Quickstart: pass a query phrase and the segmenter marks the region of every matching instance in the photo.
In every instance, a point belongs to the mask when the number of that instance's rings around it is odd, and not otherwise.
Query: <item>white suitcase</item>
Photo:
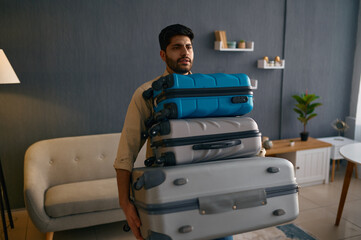
[[[184,119],[168,120],[159,123],[150,128],[149,133],[151,137],[151,144],[156,157],[145,160],[145,165],[148,166],[155,164],[159,166],[168,166],[184,164],[223,159],[244,157],[257,155],[261,148],[261,134],[256,123],[252,118],[246,117],[221,117],[217,118],[204,118]]]
[[[253,157],[242,160],[236,159],[167,167],[143,168],[134,169],[132,175],[132,194],[142,223],[141,230],[142,236],[148,240],[190,240],[213,239],[276,225],[293,220],[298,216],[298,187],[295,181],[293,165],[287,160],[278,158],[271,158]]]

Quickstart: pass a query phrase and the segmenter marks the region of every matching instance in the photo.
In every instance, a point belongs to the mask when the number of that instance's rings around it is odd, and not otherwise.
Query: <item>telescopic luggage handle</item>
[[[221,142],[209,143],[193,145],[192,148],[194,150],[201,150],[214,149],[218,149],[227,148],[239,145],[242,143],[241,140],[235,140],[231,141],[227,141]]]

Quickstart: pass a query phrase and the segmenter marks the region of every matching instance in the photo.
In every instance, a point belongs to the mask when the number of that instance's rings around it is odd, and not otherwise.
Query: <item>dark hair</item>
[[[169,45],[172,37],[179,35],[183,35],[189,37],[192,42],[194,35],[191,29],[183,25],[179,24],[176,24],[168,26],[161,31],[159,35],[159,42],[161,50],[163,50],[165,51],[167,46]]]

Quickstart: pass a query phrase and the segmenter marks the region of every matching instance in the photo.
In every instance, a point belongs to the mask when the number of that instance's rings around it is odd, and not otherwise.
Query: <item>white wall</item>
[[[352,83],[350,103],[350,116],[346,118],[346,122],[350,127],[349,131],[345,132],[345,136],[356,140],[361,142],[361,86],[360,81],[361,83],[361,3],[359,6],[358,26],[356,46],[354,62],[354,66]],[[361,173],[361,164],[358,167],[358,172]],[[361,178],[361,175],[358,177]]]
[[[348,137],[354,139],[361,138],[360,132],[359,128],[361,127],[361,93],[360,89],[361,85],[360,86],[361,76],[361,3],[359,6],[358,27],[355,54],[354,61],[353,76],[351,89],[350,106],[350,111],[349,115],[346,119],[346,122],[349,124],[350,128],[344,135]],[[355,134],[357,130],[358,134]]]

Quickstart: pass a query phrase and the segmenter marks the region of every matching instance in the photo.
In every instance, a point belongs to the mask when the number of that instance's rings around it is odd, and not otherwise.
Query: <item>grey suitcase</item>
[[[201,118],[185,119],[167,120],[159,123],[150,128],[149,133],[151,140],[151,145],[155,154],[155,158],[150,158],[145,161],[145,165],[148,166],[155,164],[159,166],[168,166],[193,163],[204,161],[253,156],[257,155],[261,148],[261,136],[257,124],[252,118],[246,117],[220,117],[218,118]]]
[[[243,160],[235,159],[165,167],[142,168],[134,169],[132,175],[132,194],[134,203],[137,208],[142,223],[141,232],[144,238],[148,240],[190,240],[213,239],[276,225],[293,220],[298,216],[298,188],[295,181],[293,165],[287,160],[278,158],[251,157]]]

